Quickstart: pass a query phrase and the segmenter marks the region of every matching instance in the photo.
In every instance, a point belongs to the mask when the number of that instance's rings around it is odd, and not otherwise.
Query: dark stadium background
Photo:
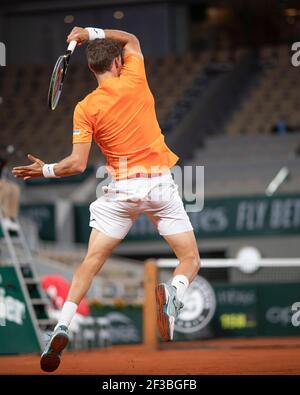
[[[87,67],[83,47],[76,49],[71,61],[58,108],[52,112],[47,108],[47,93],[52,69],[58,56],[66,51],[66,36],[74,26],[93,26],[130,31],[139,37],[144,54],[149,84],[155,97],[158,118],[168,144],[180,157],[179,166],[204,166],[204,191],[200,190],[196,180],[187,174],[187,188],[184,192],[184,200],[190,201],[196,193],[204,193],[204,209],[199,213],[190,213],[202,258],[221,259],[255,256],[285,261],[299,258],[300,230],[300,114],[299,102],[300,64],[292,45],[300,40],[300,1],[284,0],[225,0],[213,1],[71,0],[34,1],[2,0],[0,8],[0,40],[6,47],[6,66],[0,67],[0,157],[3,161],[3,171],[12,180],[10,168],[27,162],[26,154],[31,153],[51,164],[69,154],[71,147],[73,109],[77,102],[97,86]],[[95,199],[97,186],[101,180],[95,177],[97,167],[105,163],[97,148],[93,146],[87,171],[70,179],[17,181],[21,191],[19,219],[40,278],[55,273],[70,281],[74,269],[84,256],[89,233],[89,204]],[[215,269],[204,267],[200,273],[213,286],[217,304],[215,315],[208,326],[193,334],[177,334],[177,340],[272,336],[299,337],[299,327],[292,324],[292,304],[300,300],[300,259],[299,264],[262,267],[249,273],[233,267]],[[141,217],[96,279],[88,295],[92,315],[100,318],[116,312],[125,314],[125,321],[112,322],[114,336],[113,343],[141,343],[143,339],[142,321],[144,260],[174,257],[168,246],[157,234],[146,218]],[[17,328],[9,320],[3,327],[0,320],[0,343],[0,355],[32,352],[40,349],[29,321],[25,323],[28,339],[25,350]],[[0,260],[0,273],[4,279],[0,285],[6,294],[21,300],[24,296],[6,285],[17,281],[11,272],[5,272],[10,260],[6,255],[7,244],[2,236]],[[88,336],[74,344],[72,348],[105,347],[105,337],[99,342]],[[16,339],[13,349],[7,348],[6,335],[13,332]],[[92,319],[84,328],[87,334],[93,333],[95,323]],[[169,277],[170,270],[160,270],[161,278]]]

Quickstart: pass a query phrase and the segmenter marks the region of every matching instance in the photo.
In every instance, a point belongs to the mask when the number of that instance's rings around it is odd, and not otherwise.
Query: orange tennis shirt
[[[179,158],[167,147],[156,117],[154,98],[148,86],[143,59],[137,54],[128,54],[124,59],[124,63],[119,77],[108,78],[101,82],[100,86],[88,95],[75,107],[73,124],[73,144],[91,142],[93,138],[106,158],[108,168],[114,179],[122,179],[139,172],[156,173],[162,169],[171,168]]]

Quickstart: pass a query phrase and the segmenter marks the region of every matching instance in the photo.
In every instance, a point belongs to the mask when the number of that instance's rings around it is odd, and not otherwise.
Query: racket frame
[[[77,44],[77,42],[73,40],[70,43],[65,54],[60,56],[57,61],[52,72],[48,93],[48,105],[52,112],[56,108],[60,98],[62,90],[63,84],[67,70],[70,58]],[[61,80],[58,83],[57,75],[60,69],[61,71]],[[57,82],[59,85],[56,91],[56,88]]]

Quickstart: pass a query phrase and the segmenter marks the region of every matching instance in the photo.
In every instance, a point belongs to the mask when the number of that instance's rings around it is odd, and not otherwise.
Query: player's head
[[[87,48],[86,52],[87,60],[89,67],[96,75],[100,75],[107,72],[112,72],[115,77],[119,76],[121,71],[122,65],[122,48],[119,42],[113,39],[107,38],[103,39],[97,39],[90,42]]]

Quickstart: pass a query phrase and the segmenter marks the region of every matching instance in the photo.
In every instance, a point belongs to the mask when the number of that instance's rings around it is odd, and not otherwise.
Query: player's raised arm
[[[69,35],[68,34],[67,41],[68,43],[75,39],[79,44],[98,38],[111,38],[116,40],[120,42],[123,47],[124,51],[124,55],[131,53],[133,53],[143,56],[138,38],[134,35],[130,33],[118,30],[106,29],[105,30],[94,28],[88,28],[74,27]]]
[[[124,51],[124,55],[131,53],[139,54],[142,58],[143,56],[138,38],[134,35],[133,34],[117,30],[104,30],[105,34],[105,37],[114,39],[119,41],[123,46]]]

